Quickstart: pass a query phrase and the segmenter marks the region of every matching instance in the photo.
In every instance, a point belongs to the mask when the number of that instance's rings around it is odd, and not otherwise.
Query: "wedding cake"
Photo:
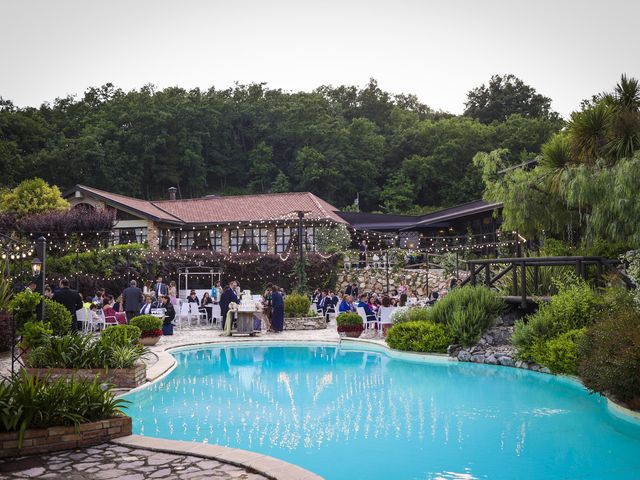
[[[241,301],[238,308],[238,311],[252,312],[256,310],[256,307],[250,290],[244,290],[241,295]]]

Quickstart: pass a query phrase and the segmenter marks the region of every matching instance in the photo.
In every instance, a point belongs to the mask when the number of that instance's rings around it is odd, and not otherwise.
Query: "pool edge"
[[[112,443],[128,447],[167,453],[190,455],[219,461],[244,468],[274,480],[324,480],[324,478],[297,465],[266,455],[250,451],[215,445],[192,442],[172,440],[156,437],[150,437],[139,435],[131,435],[112,440]]]

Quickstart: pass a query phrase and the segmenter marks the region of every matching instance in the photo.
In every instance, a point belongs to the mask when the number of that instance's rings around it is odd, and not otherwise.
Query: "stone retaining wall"
[[[443,269],[399,269],[395,271],[389,270],[389,290],[392,291],[400,286],[402,279],[407,284],[409,292],[416,292],[418,297],[426,297],[433,291],[441,292],[448,289],[450,280],[453,276],[445,274]],[[359,288],[360,292],[373,292],[382,293],[386,292],[386,273],[384,269],[366,268],[356,268],[354,269],[345,269],[338,273],[337,288],[344,290],[349,284],[356,283]],[[460,280],[466,278],[467,272],[459,271]]]
[[[315,317],[289,318],[284,318],[284,330],[312,330],[327,329],[327,322],[323,316],[317,316]]]
[[[137,363],[134,368],[124,369],[72,369],[50,368],[26,368],[27,372],[32,375],[39,375],[43,376],[50,375],[52,379],[63,377],[69,378],[73,376],[76,378],[85,378],[92,381],[98,375],[102,381],[111,383],[119,388],[134,388],[146,382],[146,365],[143,363]]]
[[[30,429],[26,430],[22,447],[18,449],[19,439],[19,432],[0,433],[0,458],[35,454],[86,447],[100,444],[116,438],[131,435],[132,431],[132,424],[131,417],[122,416],[104,420],[81,424],[77,431],[75,426],[59,426],[42,429]]]

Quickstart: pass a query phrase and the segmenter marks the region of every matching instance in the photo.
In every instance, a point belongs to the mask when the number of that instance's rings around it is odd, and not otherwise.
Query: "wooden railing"
[[[546,299],[542,297],[527,296],[527,268],[532,268],[532,290],[537,292],[539,285],[539,267],[573,267],[577,276],[586,279],[589,266],[597,266],[597,281],[602,281],[603,274],[618,265],[620,261],[607,259],[603,257],[589,256],[557,256],[552,257],[500,258],[480,259],[466,261],[471,274],[460,285],[468,284],[475,285],[482,283],[489,288],[495,286],[498,281],[508,273],[512,274],[511,287],[512,296],[506,296],[505,300],[510,303],[519,303],[524,309],[530,303]],[[492,265],[498,265],[503,267],[497,273],[493,274],[491,269]]]

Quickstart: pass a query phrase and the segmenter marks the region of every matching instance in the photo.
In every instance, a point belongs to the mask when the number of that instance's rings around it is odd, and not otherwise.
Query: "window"
[[[305,235],[304,242],[305,250],[311,251],[315,251],[316,250],[315,241],[315,227],[305,227]]]
[[[113,230],[113,245],[121,244],[138,243],[143,243],[147,241],[147,227],[143,227],[139,228],[119,228]]]
[[[243,229],[238,229],[230,230],[230,250],[232,253],[251,252],[268,252],[267,228],[245,228]]]
[[[163,229],[160,231],[159,246],[160,250],[174,250],[176,247],[176,240],[179,234],[177,231],[168,229]]]
[[[209,232],[210,244],[212,250],[216,252],[221,252],[222,250],[222,231],[220,230],[210,230]]]
[[[289,227],[277,227],[276,230],[276,253],[283,253],[289,250],[292,239],[292,229]]]
[[[281,228],[276,228],[276,253],[283,253],[288,251],[293,246],[293,250],[297,250],[298,244],[298,232],[297,227],[285,227]],[[316,251],[315,238],[315,227],[305,227],[304,232],[304,248],[308,251]]]

